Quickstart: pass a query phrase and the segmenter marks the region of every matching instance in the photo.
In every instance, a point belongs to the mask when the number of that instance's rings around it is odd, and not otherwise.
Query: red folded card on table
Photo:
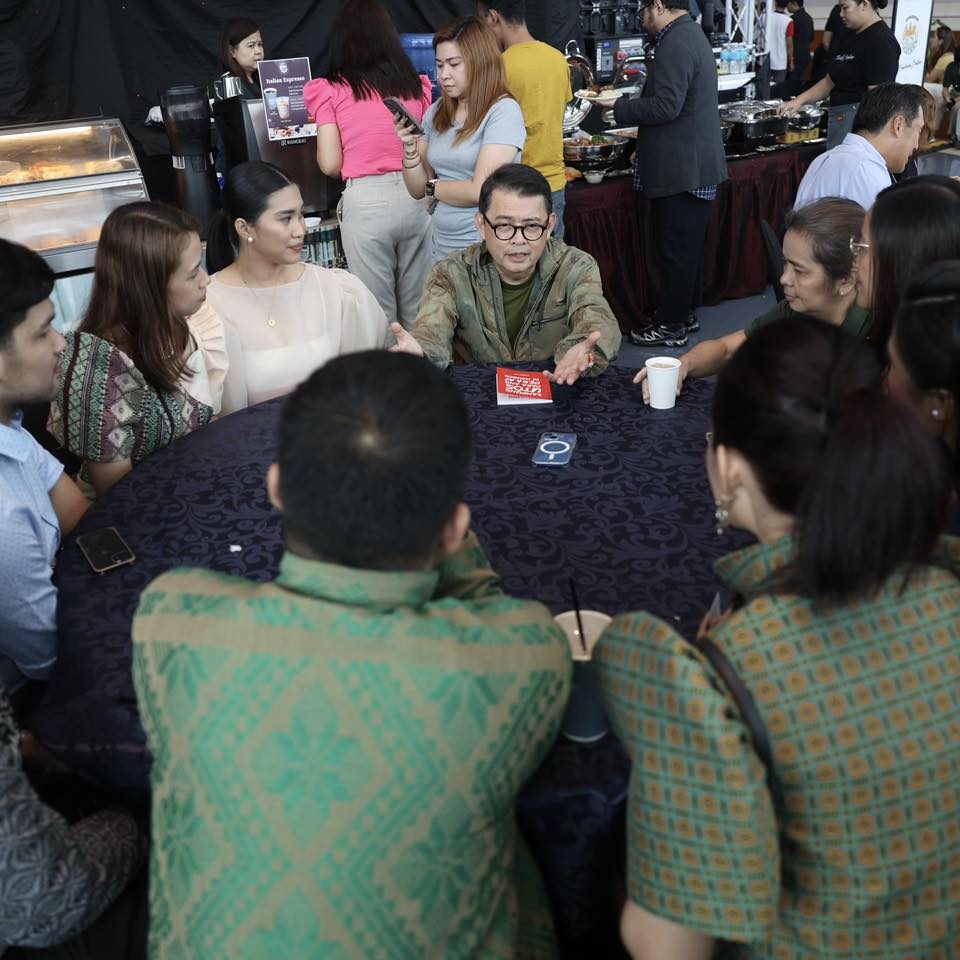
[[[541,372],[514,370],[503,368],[497,368],[497,405],[547,403],[553,402],[550,382]]]

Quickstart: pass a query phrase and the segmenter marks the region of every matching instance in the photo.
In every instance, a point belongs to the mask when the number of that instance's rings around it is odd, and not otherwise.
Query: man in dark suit
[[[715,198],[717,185],[728,177],[719,121],[716,63],[709,43],[699,25],[689,16],[688,0],[653,0],[642,5],[644,30],[655,38],[656,56],[639,99],[616,101],[615,115],[618,125],[638,125],[634,186],[649,199],[661,271],[659,306],[653,322],[631,333],[631,339],[640,345],[683,346],[689,333],[700,326],[691,312],[700,303],[705,238],[711,200]]]

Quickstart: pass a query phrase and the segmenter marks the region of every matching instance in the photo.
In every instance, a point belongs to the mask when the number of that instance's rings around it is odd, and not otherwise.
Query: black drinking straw
[[[570,591],[582,648],[584,654],[589,654],[586,642],[584,630],[581,617],[580,606],[574,579],[571,577],[569,581]]]

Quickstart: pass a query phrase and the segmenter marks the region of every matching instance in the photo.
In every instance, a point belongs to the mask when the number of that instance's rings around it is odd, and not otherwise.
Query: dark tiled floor
[[[702,340],[716,338],[744,327],[753,319],[773,308],[777,304],[772,290],[769,286],[763,294],[743,299],[726,301],[712,307],[702,307],[695,311],[702,327],[697,333],[691,334],[684,348],[642,348],[635,345],[625,336],[620,352],[615,363],[639,368],[647,358],[657,355],[680,355]]]

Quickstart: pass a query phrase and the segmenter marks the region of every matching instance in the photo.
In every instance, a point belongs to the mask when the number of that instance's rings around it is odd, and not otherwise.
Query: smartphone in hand
[[[388,96],[383,98],[383,103],[394,116],[406,125],[411,128],[416,135],[422,136],[425,132],[421,124],[414,118],[403,104],[395,97]]]

